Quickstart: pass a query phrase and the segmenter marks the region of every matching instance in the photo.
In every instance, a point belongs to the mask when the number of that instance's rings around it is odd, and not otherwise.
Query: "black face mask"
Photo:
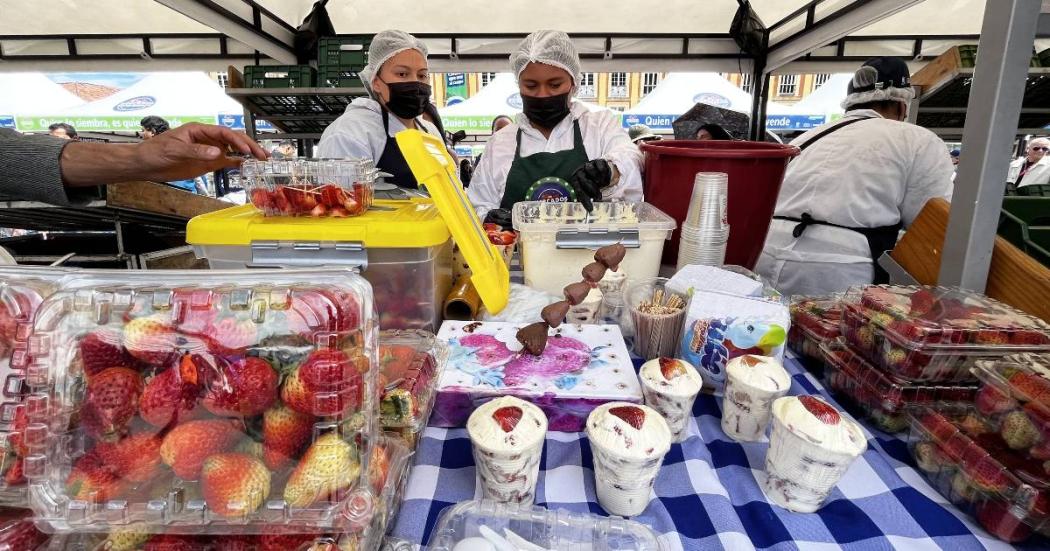
[[[389,83],[384,82],[387,86],[389,91],[386,106],[396,116],[403,119],[410,119],[420,116],[424,111],[424,106],[429,100],[431,93],[431,85],[417,81]]]
[[[552,129],[570,113],[569,100],[569,92],[560,95],[545,97],[538,97],[522,95],[523,112],[533,124],[546,129]]]

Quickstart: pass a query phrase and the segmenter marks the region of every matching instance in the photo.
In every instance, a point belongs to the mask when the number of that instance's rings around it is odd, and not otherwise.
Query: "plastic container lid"
[[[382,331],[379,338],[380,385],[382,392],[380,404],[380,420],[383,429],[394,429],[409,428],[415,432],[421,430],[426,424],[434,403],[437,384],[448,357],[448,347],[429,332],[414,330],[395,331]]]
[[[933,351],[942,350],[985,350],[992,352],[1050,351],[1050,324],[983,295],[966,290],[927,286],[902,286],[874,285],[851,288],[844,299],[844,307],[881,328],[889,339],[899,346],[915,350]]]
[[[816,341],[820,341],[837,338],[841,333],[840,325],[842,314],[841,294],[808,297],[804,296],[796,296],[792,297],[790,308],[792,319],[792,326],[801,328],[809,337]]]
[[[916,405],[943,402],[963,403],[972,401],[976,388],[971,386],[932,385],[911,383],[894,377],[877,369],[848,347],[844,339],[840,337],[835,340],[823,342],[820,347],[829,368],[841,371],[857,387],[850,392],[852,398],[863,405],[876,407],[888,413],[896,413],[904,408]]]
[[[582,232],[609,232],[621,230],[656,231],[673,231],[676,227],[675,220],[649,203],[607,202],[598,202],[594,203],[592,212],[588,213],[581,203],[571,202],[562,203],[531,201],[515,203],[513,210],[513,221],[514,229],[520,232],[555,232],[563,230],[572,230]]]
[[[654,533],[649,527],[634,521],[615,517],[609,518],[591,514],[499,503],[491,501],[466,501],[449,507],[442,511],[427,546],[428,551],[453,551],[457,543],[468,538],[482,538],[493,543],[496,549],[531,549],[528,543],[546,550],[573,551],[659,551],[661,547]]]
[[[404,130],[395,135],[398,145],[419,184],[427,189],[441,213],[472,272],[471,280],[489,313],[497,313],[505,308],[509,299],[510,283],[509,269],[502,259],[501,253],[489,240],[483,226],[465,192],[456,172],[457,165],[449,155],[444,142],[437,137],[415,130]]]
[[[412,248],[438,246],[449,240],[450,233],[438,210],[430,200],[414,198],[406,201],[375,201],[374,206],[361,216],[348,218],[266,217],[250,205],[239,206],[194,217],[187,225],[187,243],[198,246],[249,246],[254,242],[264,241],[319,242],[357,242],[372,248]]]

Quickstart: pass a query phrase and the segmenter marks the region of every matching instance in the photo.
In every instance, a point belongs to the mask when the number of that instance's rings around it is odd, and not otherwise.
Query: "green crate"
[[[1048,48],[1039,53],[1037,57],[1040,63],[1040,66],[1045,67],[1050,67],[1050,48]]]
[[[357,65],[322,66],[320,69],[320,74],[318,82],[320,86],[325,87],[354,88],[362,87],[363,83],[360,76],[360,71],[364,69],[364,64]]]
[[[331,38],[320,38],[318,52],[318,66],[326,66],[363,65],[368,63],[368,51],[373,35],[354,35],[354,36]]]
[[[978,45],[959,45],[957,48],[959,53],[960,67],[965,68],[974,68],[975,66],[978,49]],[[1050,50],[1043,52],[1048,54],[1046,61],[1043,61],[1043,54],[1033,55],[1028,66],[1036,68],[1046,66],[1050,59]]]
[[[312,87],[316,85],[317,73],[315,69],[307,65],[268,65],[264,66],[251,65],[244,67],[244,79],[246,87],[251,88],[297,88]]]

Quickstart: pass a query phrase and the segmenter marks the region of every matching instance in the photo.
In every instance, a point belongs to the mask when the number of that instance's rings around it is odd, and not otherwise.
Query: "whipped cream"
[[[737,384],[745,385],[748,389],[762,392],[775,393],[786,391],[790,388],[790,377],[779,361],[772,357],[752,355],[745,355],[730,360],[726,366],[727,377],[733,378]]]
[[[588,417],[586,431],[592,446],[596,445],[614,458],[634,462],[645,461],[663,456],[670,447],[671,435],[667,423],[658,412],[647,406],[629,403],[611,402],[598,407]],[[641,409],[644,417],[641,429],[637,429],[626,421],[608,411],[617,407],[629,407]]]
[[[684,373],[669,379],[665,378],[661,366],[661,359],[657,358],[646,362],[642,365],[639,372],[643,387],[648,387],[662,395],[681,397],[694,396],[702,389],[702,379],[694,366],[680,359],[664,359],[675,363],[683,369]]]
[[[639,371],[645,403],[660,413],[665,419],[672,433],[672,442],[681,442],[684,438],[691,419],[694,401],[702,386],[702,378],[692,365],[680,359],[664,358],[657,358],[644,363]],[[672,372],[684,371],[667,379],[661,364],[668,362],[672,364],[667,371]]]
[[[850,456],[858,456],[867,449],[867,441],[860,426],[845,414],[837,411],[837,422],[827,424],[805,406],[798,395],[779,399],[774,402],[772,411],[774,418],[789,431],[812,445],[834,453]]]
[[[547,429],[547,419],[542,410],[533,404],[512,396],[504,396],[490,401],[477,408],[468,419],[467,430],[472,442],[486,451],[499,454],[510,454],[534,447],[538,442],[542,445]],[[494,412],[504,407],[518,407],[522,412],[521,418],[510,432],[504,431],[498,420],[493,416]]]
[[[773,402],[786,394],[790,386],[790,376],[775,358],[752,355],[746,355],[732,359],[727,365],[726,372],[727,377],[724,395],[721,426],[726,434],[737,441],[756,441],[762,439],[769,424]]]

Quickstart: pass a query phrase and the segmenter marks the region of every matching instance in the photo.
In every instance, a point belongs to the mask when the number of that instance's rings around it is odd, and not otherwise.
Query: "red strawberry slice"
[[[840,420],[840,416],[837,410],[816,396],[808,395],[799,396],[800,403],[813,415],[824,424],[831,425],[837,424]]]
[[[669,381],[686,374],[686,371],[680,361],[672,358],[661,357],[659,360],[659,364],[662,375]]]
[[[1036,374],[1023,371],[1018,371],[1009,377],[1009,381],[1014,391],[1031,401],[1038,401],[1050,404],[1050,380]]]
[[[915,316],[921,316],[932,310],[937,299],[929,289],[921,288],[910,296],[910,315]]]
[[[609,409],[609,413],[619,418],[633,427],[638,430],[642,429],[644,423],[645,415],[644,411],[635,406],[620,406]]]
[[[1012,398],[1007,394],[1003,392],[995,384],[984,384],[975,396],[975,404],[979,412],[986,416],[990,416],[1007,411],[1013,408],[1015,404]]]
[[[522,409],[516,406],[505,406],[494,411],[492,415],[493,419],[497,421],[504,432],[508,433],[512,432],[522,417],[523,413]]]
[[[101,327],[84,336],[79,343],[79,350],[85,376],[89,378],[94,375],[110,367],[130,367],[135,366],[137,362],[127,353],[122,344],[122,331],[116,328],[108,327]]]

